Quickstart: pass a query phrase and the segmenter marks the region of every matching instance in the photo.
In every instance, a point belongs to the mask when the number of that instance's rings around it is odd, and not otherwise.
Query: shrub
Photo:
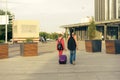
[[[90,25],[88,27],[88,34],[89,40],[91,40],[95,39],[96,35],[96,29],[95,20],[94,22],[93,17],[91,21],[90,20]]]

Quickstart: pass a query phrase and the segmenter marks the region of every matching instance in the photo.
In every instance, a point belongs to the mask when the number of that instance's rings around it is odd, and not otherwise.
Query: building
[[[95,6],[95,21],[102,21],[106,20],[119,19],[120,17],[120,0],[94,0]]]
[[[95,17],[96,31],[97,33],[96,32],[97,36],[96,39],[100,39],[104,38],[104,40],[111,40],[120,39],[120,0],[94,0],[95,6],[94,5],[95,9],[95,14],[94,18]],[[63,25],[62,28],[63,26],[66,30],[66,37],[68,34],[68,32],[70,28],[73,28],[75,33],[76,33],[78,41],[79,40],[84,40],[88,39],[88,28],[90,23],[88,21],[87,23],[85,22],[81,23],[79,23],[73,24]]]
[[[117,20],[109,20],[103,21],[95,22],[96,26],[96,32],[97,36],[96,39],[102,39],[104,36],[104,40],[111,40],[120,39],[120,19],[115,19]],[[84,40],[88,39],[88,27],[90,23],[88,22],[86,23],[78,23],[74,24],[62,25],[61,27],[65,28],[66,36],[68,36],[68,32],[70,28],[73,28],[75,33],[76,33],[77,37],[77,40]]]
[[[35,42],[39,42],[39,21],[33,20],[15,20],[13,23],[13,31],[12,29],[13,33],[13,42],[24,42],[28,39],[31,39]]]
[[[94,6],[95,4],[94,9],[95,7],[94,11],[95,9],[95,21],[105,20],[105,0],[94,0]]]

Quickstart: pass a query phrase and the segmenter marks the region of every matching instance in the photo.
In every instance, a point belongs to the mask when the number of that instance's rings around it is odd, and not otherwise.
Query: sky
[[[15,15],[15,19],[17,20],[21,19],[19,20],[38,20],[40,23],[40,31],[43,31],[51,33],[52,32],[64,32],[65,30],[66,29],[60,28],[60,26],[70,24],[80,23],[80,21],[82,18],[86,18],[88,16],[94,16],[94,0],[7,0],[7,6],[8,10],[14,14]],[[5,9],[5,0],[0,0],[0,9]]]

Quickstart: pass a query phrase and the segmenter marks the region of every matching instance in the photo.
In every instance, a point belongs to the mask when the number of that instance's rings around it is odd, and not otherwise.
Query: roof
[[[116,19],[114,20],[107,20],[103,21],[95,22],[96,25],[100,25],[109,24],[120,24],[120,19]],[[73,24],[65,25],[59,26],[63,28],[74,27],[80,27],[87,26],[91,23],[88,22],[86,23],[79,23]]]

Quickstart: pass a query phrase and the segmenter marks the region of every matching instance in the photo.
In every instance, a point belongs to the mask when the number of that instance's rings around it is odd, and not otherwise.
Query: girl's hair
[[[63,34],[58,34],[59,37],[63,36],[61,35]]]

